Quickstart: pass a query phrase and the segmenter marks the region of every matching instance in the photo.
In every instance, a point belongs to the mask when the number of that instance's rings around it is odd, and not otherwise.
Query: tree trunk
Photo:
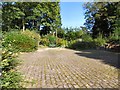
[[[57,28],[56,30],[56,46],[57,44]]]
[[[57,28],[56,30],[56,39],[57,37]]]
[[[23,26],[23,33],[25,29],[25,21],[24,18],[22,22]]]

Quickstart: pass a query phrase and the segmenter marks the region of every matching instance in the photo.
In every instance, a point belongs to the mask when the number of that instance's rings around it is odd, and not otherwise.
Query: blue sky
[[[61,12],[62,23],[62,27],[70,27],[70,26],[74,27],[78,27],[83,26],[84,22],[85,22],[84,15],[84,10],[82,6],[84,2],[60,2]]]

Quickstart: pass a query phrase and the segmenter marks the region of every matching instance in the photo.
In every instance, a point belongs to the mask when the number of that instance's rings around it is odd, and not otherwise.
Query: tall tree
[[[2,30],[5,31],[9,31],[9,30],[13,25],[12,26],[12,21],[17,20],[15,19],[19,19],[24,16],[26,15],[19,9],[21,8],[17,8],[13,2],[3,2],[2,5],[2,22],[3,20],[2,25]],[[15,25],[14,24],[14,26],[15,26]]]
[[[107,37],[111,34],[109,33],[112,33],[115,27],[114,25],[117,18],[117,9],[119,6],[118,7],[119,2],[95,2],[93,3],[86,3],[84,6],[84,7],[86,11],[85,13],[86,23],[85,22],[86,27],[92,31],[93,35],[94,38],[98,36],[99,33],[102,33],[103,36]]]
[[[7,29],[13,28],[13,29],[17,27],[17,28],[22,29],[23,29],[23,32],[26,28],[33,29],[38,29],[39,31],[40,27],[42,27],[46,30],[52,30],[53,32],[58,29],[61,28],[61,22],[60,11],[60,7],[59,2],[14,2],[10,3],[8,2],[4,2],[6,3],[2,3],[2,7],[3,7],[2,11],[4,12],[2,13],[3,19],[3,25],[2,25],[4,30],[9,30]],[[47,29],[44,28],[48,27],[47,28]],[[56,34],[57,36],[57,33]]]

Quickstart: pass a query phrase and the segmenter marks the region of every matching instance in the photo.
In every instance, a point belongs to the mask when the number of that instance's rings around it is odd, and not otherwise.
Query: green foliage
[[[77,50],[88,49],[92,49],[96,47],[94,42],[93,41],[91,42],[86,42],[76,41],[72,41],[69,45],[68,49],[69,48]]]
[[[98,36],[95,40],[94,38],[95,45],[99,47],[105,45],[106,41],[105,39],[99,36],[99,38]]]
[[[84,33],[84,31],[80,30],[75,32],[76,38],[77,40],[77,38],[81,38]]]
[[[37,41],[41,40],[40,39],[40,35],[35,32],[36,31],[25,30],[24,32],[20,32],[23,34],[30,37],[31,38],[35,39]]]
[[[95,49],[97,47],[103,46],[106,42],[107,41],[103,38],[102,37],[101,33],[96,39],[92,39],[92,38],[89,34],[85,34],[83,35],[82,36],[82,41],[76,40],[71,41],[68,45],[70,47],[68,48],[77,49]]]
[[[63,28],[64,32],[65,31],[63,35],[64,35],[64,39],[69,40],[67,41],[73,40],[77,40],[75,39],[81,38],[81,37],[84,33],[84,31],[79,28],[75,28],[69,27],[71,28]]]
[[[46,30],[51,30],[55,31],[56,29],[60,29],[61,27],[61,23],[60,8],[59,1],[57,2],[4,2],[0,3],[2,4],[2,12],[3,22],[2,27],[3,31],[8,31],[12,29],[10,28],[15,29],[15,28],[19,29],[23,29],[23,32],[25,28],[30,29],[35,30],[33,29],[39,30],[40,25],[41,26],[50,28]]]
[[[52,44],[56,44],[56,37],[51,35],[50,35],[47,37],[51,45]]]
[[[67,40],[61,39],[62,38],[57,38],[57,46],[62,47],[66,47],[67,45]]]
[[[120,41],[120,28],[116,28],[113,32],[109,37],[109,41]]]
[[[112,34],[114,30],[117,26],[118,28],[120,24],[119,23],[120,17],[119,8],[120,4],[119,6],[120,3],[118,2],[95,2],[93,3],[89,2],[85,4],[84,7],[86,11],[85,12],[85,16],[86,20],[85,24],[88,29],[92,31],[92,35],[95,39],[99,34],[99,33],[103,33],[101,34],[105,37],[108,37],[111,32]]]
[[[76,38],[75,32],[73,31],[68,31],[65,36],[68,41],[73,40],[77,39]]]
[[[3,31],[7,31],[12,30],[10,29],[14,27],[15,29],[16,25],[13,21],[16,20],[14,19],[18,20],[24,16],[26,14],[20,10],[21,9],[17,7],[12,3],[14,2],[2,2],[2,19],[3,23],[2,21],[3,25],[2,23],[2,29]],[[14,24],[13,25],[13,23],[14,23]]]
[[[51,35],[47,35],[43,37],[42,37],[40,41],[40,45],[49,46],[51,46],[54,45],[52,46],[56,45],[56,37]]]
[[[70,40],[72,41],[68,41],[68,48],[72,48],[72,45],[78,40]]]
[[[87,42],[92,42],[93,41],[92,37],[88,34],[83,34],[82,37],[82,41]]]
[[[59,47],[66,47],[67,45],[67,40],[65,40],[61,38],[55,38],[57,37],[50,35],[49,35],[42,37],[40,40],[40,45],[52,47],[58,46]]]
[[[20,32],[23,34],[27,36],[28,36],[36,41],[36,47],[37,45],[36,49],[38,47],[40,40],[40,35],[34,31],[26,30],[24,32]]]
[[[10,32],[6,33],[4,37],[3,46],[10,48],[9,47],[10,45],[13,49],[23,52],[27,52],[31,51],[36,50],[38,46],[38,42],[34,39],[28,35],[20,33],[21,32]]]
[[[2,41],[2,59],[0,63],[0,65],[2,69],[1,85],[3,90],[6,90],[10,88],[20,89],[20,90],[24,87],[22,87],[22,83],[24,83],[24,79],[23,81],[21,74],[16,70],[16,66],[20,64],[20,59],[19,61],[16,57],[18,56],[19,51],[23,51],[21,52],[27,51],[31,51],[35,50],[38,44],[38,40],[39,40],[38,34],[36,34],[36,33],[32,31],[33,32],[28,31],[22,32],[18,32],[12,31],[14,32],[8,32],[4,34]]]
[[[63,29],[59,29],[58,28],[57,33],[58,38],[64,38],[65,36],[65,31]]]
[[[10,89],[11,88],[15,88],[13,89],[17,88],[15,89],[19,88],[17,89],[22,88],[22,85],[21,87],[20,82],[22,82],[23,81],[20,73],[16,72],[11,70],[11,71],[6,72],[2,71],[2,75],[1,82],[2,80],[2,85],[1,85],[3,90]],[[22,89],[20,89],[20,90],[21,90]]]
[[[44,46],[48,46],[49,45],[49,41],[48,38],[44,37],[43,36],[40,40],[39,44]]]
[[[1,68],[0,69],[2,69],[1,85],[2,89],[5,90],[11,88],[22,88],[21,83],[23,80],[21,74],[18,73],[15,68],[19,63],[20,65],[20,61],[15,58],[18,56],[18,52],[16,52],[10,45],[8,49],[7,45],[5,46],[4,46],[3,45],[2,52],[2,59],[0,63]]]

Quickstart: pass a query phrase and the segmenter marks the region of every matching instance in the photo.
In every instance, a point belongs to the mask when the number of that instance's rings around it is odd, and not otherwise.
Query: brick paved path
[[[32,88],[103,88],[118,88],[118,72],[117,68],[112,65],[108,64],[106,64],[101,60],[99,59],[101,56],[101,58],[104,57],[99,55],[102,55],[100,52],[102,53],[106,53],[108,52],[101,51],[97,51],[93,50],[94,54],[95,52],[99,52],[99,53],[99,54],[96,53],[99,57],[99,58],[97,59],[93,58],[86,57],[82,55],[83,54],[85,54],[86,55],[91,53],[92,52],[84,51],[86,52],[81,51],[77,51],[66,49],[50,48],[47,48],[43,49],[39,49],[38,51],[30,53],[22,54],[21,54],[19,58],[23,60],[23,64],[22,65],[18,67],[25,77],[25,80],[28,80],[34,83],[25,84],[25,87]],[[108,55],[104,55],[108,58],[110,57],[109,53]],[[115,55],[115,57],[110,56],[112,57],[114,60],[117,59]],[[77,53],[81,53],[81,56],[80,54],[79,54]]]

